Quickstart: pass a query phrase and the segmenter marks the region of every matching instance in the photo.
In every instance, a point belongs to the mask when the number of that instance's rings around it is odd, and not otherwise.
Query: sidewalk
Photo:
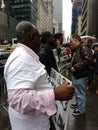
[[[73,110],[74,109],[70,108],[69,121],[67,130],[98,130],[98,95],[95,94],[94,90],[89,90],[91,91],[86,91],[87,99],[87,104],[86,115],[82,116],[74,117],[72,114]]]
[[[5,109],[2,108],[2,106],[0,106],[0,130],[12,130],[10,128],[10,124],[8,114],[5,110]]]

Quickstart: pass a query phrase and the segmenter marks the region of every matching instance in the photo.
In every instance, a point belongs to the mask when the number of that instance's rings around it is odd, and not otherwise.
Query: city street
[[[94,90],[91,90],[86,92],[87,96],[87,106],[86,115],[75,117],[72,115],[73,110],[71,107],[70,110],[69,116],[68,129],[66,130],[98,130],[98,111],[97,113],[98,109],[98,102],[97,104],[98,100],[98,95],[95,94]]]

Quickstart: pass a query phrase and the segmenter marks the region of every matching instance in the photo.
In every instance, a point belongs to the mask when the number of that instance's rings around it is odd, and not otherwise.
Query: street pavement
[[[87,101],[86,113],[85,115],[74,117],[72,114],[73,110],[71,107],[70,110],[69,117],[68,126],[67,130],[98,130],[98,95],[95,94],[95,90],[93,89],[94,90],[86,91]]]

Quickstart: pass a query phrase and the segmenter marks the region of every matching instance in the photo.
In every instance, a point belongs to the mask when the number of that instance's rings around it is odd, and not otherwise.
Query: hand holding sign
[[[54,93],[55,91],[55,99],[58,100],[62,101],[71,99],[73,96],[74,92],[74,88],[71,84],[70,86],[67,81],[65,82],[63,82],[61,86],[60,84],[60,86],[55,88]]]
[[[57,111],[57,113],[52,117],[54,124],[56,128],[56,130],[67,130],[67,126],[69,111],[70,104],[70,100],[73,96],[74,92],[74,86],[73,88],[72,84],[71,80],[70,80],[66,77],[62,75],[58,72],[52,68],[51,70],[51,74],[50,79],[52,85],[54,89],[55,99],[59,101],[54,102],[56,103]]]

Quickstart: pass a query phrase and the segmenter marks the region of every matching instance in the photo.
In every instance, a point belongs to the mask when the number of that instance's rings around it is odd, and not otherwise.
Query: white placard
[[[68,119],[69,111],[69,107],[70,101],[56,101],[57,113],[52,117],[54,124],[56,128],[56,130],[66,130],[67,129]],[[51,69],[51,74],[50,79],[53,86],[55,89],[55,87],[60,85],[60,83],[61,85],[63,81],[67,80],[70,85],[72,85],[72,82],[68,79],[56,71],[57,70]]]
[[[67,56],[65,49],[67,48],[63,47],[59,49],[61,49],[60,55],[59,53],[59,55],[58,57],[57,49],[53,49],[53,53],[56,60],[57,68],[58,66],[58,71],[61,72],[70,67],[71,64],[68,60],[68,54]],[[71,58],[71,51],[69,55]]]

